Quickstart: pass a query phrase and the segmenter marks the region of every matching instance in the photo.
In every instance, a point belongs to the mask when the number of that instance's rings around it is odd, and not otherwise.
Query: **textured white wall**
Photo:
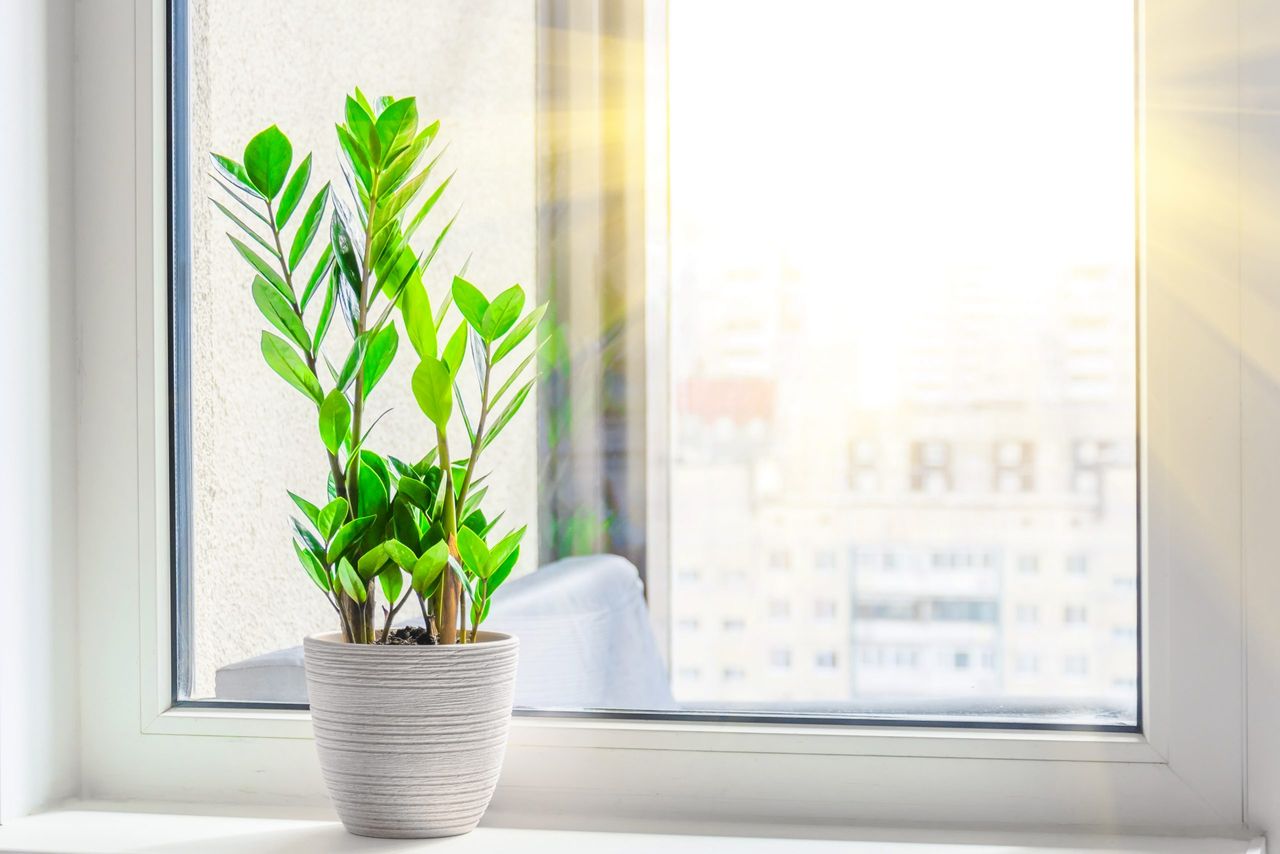
[[[6,261],[0,276],[0,364],[7,366],[5,402],[0,408],[0,447],[6,448],[5,487],[0,504],[0,618],[6,641],[0,645],[0,823],[29,812],[75,792],[78,782],[78,712],[76,676],[76,496],[74,266],[72,111],[73,10],[68,0],[11,0],[0,5],[0,99],[6,106],[5,133],[0,135],[0,162],[6,163],[5,200],[0,205],[0,232]]]
[[[532,0],[387,0],[317,4],[309,0],[263,3],[244,0],[192,0],[192,373],[194,484],[194,696],[211,696],[216,668],[242,658],[298,643],[305,634],[333,628],[333,612],[299,567],[290,545],[289,515],[298,513],[285,493],[287,488],[320,503],[327,474],[312,405],[282,382],[261,361],[258,340],[264,324],[248,293],[251,276],[223,235],[229,226],[205,198],[220,192],[206,175],[209,149],[239,158],[244,144],[256,131],[276,122],[294,142],[295,160],[314,152],[313,182],[339,178],[333,124],[340,119],[345,94],[358,85],[369,97],[417,95],[421,115],[442,120],[441,140],[449,144],[438,175],[459,171],[433,218],[436,231],[459,206],[463,210],[427,280],[434,300],[473,252],[467,276],[489,294],[518,281],[531,293],[535,286],[534,129],[534,9]],[[486,507],[507,510],[505,523],[531,525],[520,571],[529,571],[536,555],[535,402],[532,398],[481,466],[494,471]],[[393,409],[377,427],[375,449],[416,460],[428,449],[432,436],[409,391],[408,378],[415,360],[404,336],[395,366],[374,392],[371,410]],[[346,333],[337,319],[329,339],[342,342]]]

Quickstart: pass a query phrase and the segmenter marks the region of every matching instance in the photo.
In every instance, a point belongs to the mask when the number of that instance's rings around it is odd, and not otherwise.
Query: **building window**
[[[1035,482],[1035,454],[1034,443],[1027,441],[1002,441],[994,444],[991,451],[992,481],[992,489],[997,492],[1016,493],[1026,493],[1034,490]]]
[[[837,606],[835,600],[823,599],[815,602],[813,612],[815,619],[823,621],[830,621],[835,619],[837,611]]]
[[[1088,617],[1087,608],[1082,605],[1069,605],[1064,608],[1063,615],[1063,620],[1065,624],[1073,626],[1082,626],[1088,623]]]
[[[1063,663],[1063,671],[1065,675],[1082,677],[1088,675],[1089,671],[1089,660],[1088,656],[1079,654],[1065,656]]]
[[[775,648],[770,651],[770,665],[777,669],[789,669],[791,666],[791,650],[786,648]]]
[[[912,492],[931,494],[937,494],[950,491],[953,483],[952,474],[952,448],[949,443],[942,441],[912,441],[910,448],[910,483]]]
[[[815,667],[819,669],[834,669],[837,665],[837,657],[835,651],[821,651],[815,654]]]
[[[1039,569],[1039,559],[1037,555],[1028,554],[1018,555],[1017,564],[1017,569],[1020,575],[1032,575],[1038,573]]]
[[[1037,605],[1023,604],[1018,604],[1016,611],[1016,620],[1019,624],[1028,625],[1039,624],[1039,609]]]
[[[791,610],[790,607],[790,600],[786,599],[770,599],[768,607],[768,615],[771,620],[784,620],[790,617]]]
[[[1088,575],[1089,571],[1089,562],[1087,554],[1073,553],[1067,557],[1066,566],[1067,575],[1082,577]]]
[[[880,477],[878,467],[878,449],[875,441],[864,439],[851,441],[849,448],[849,485],[854,492],[869,493],[877,491],[880,486]]]

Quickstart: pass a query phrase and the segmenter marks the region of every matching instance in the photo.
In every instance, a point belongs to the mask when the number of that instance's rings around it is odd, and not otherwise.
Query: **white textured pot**
[[[513,636],[481,631],[477,644],[440,646],[347,644],[338,633],[307,637],[304,642],[306,675],[316,744],[328,792],[347,831],[362,836],[408,838],[451,836],[469,832],[477,825],[493,794],[503,761],[513,703],[518,643]]]

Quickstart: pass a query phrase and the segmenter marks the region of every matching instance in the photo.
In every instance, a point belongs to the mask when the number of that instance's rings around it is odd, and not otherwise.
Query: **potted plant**
[[[450,175],[425,192],[440,155],[427,159],[440,122],[420,126],[415,98],[368,100],[359,89],[346,99],[344,121],[336,126],[342,191],[325,184],[304,203],[313,170],[310,153],[296,164],[290,140],[274,124],[248,141],[241,162],[214,153],[214,178],[228,198],[214,203],[234,227],[228,237],[252,270],[251,295],[271,328],[263,330],[260,349],[268,366],[316,408],[318,460],[322,454],[329,484],[324,501],[289,493],[303,516],[293,520],[294,548],[302,568],[334,608],[338,631],[305,638],[305,663],[316,741],[328,791],[347,830],[369,836],[420,837],[462,834],[474,828],[491,798],[502,762],[513,699],[518,643],[514,637],[480,630],[494,594],[517,563],[524,527],[502,533],[481,506],[487,490],[478,463],[530,394],[538,325],[546,305],[525,312],[525,294],[518,285],[489,298],[458,275],[440,305],[432,307],[423,279],[452,223],[451,219],[423,251],[414,247],[416,234],[449,185]],[[427,421],[422,456],[410,462],[374,450],[368,400],[399,350],[398,318],[418,360],[412,375],[412,392]],[[469,359],[479,385],[479,406],[469,414],[457,392],[460,369]],[[449,425],[456,409],[466,429],[467,448],[450,448]],[[394,620],[412,598],[424,625],[394,628]]]

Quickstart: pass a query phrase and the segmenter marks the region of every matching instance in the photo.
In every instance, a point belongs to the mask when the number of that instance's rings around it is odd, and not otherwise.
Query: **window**
[[[1019,624],[1028,625],[1033,625],[1039,623],[1039,608],[1035,605],[1019,604],[1016,610],[1016,620]]]
[[[948,491],[952,488],[951,459],[951,446],[943,441],[919,441],[911,443],[911,490],[915,492],[936,493]]]
[[[1067,556],[1066,571],[1068,575],[1080,577],[1088,575],[1089,569],[1089,561],[1087,555],[1077,553]]]
[[[775,668],[780,669],[789,669],[791,665],[791,653],[790,649],[782,648],[775,648],[770,651],[770,665]]]
[[[722,5],[669,4],[667,91],[647,113],[641,144],[582,171],[621,181],[571,192],[563,181],[577,146],[549,151],[565,114],[549,102],[570,88],[550,56],[492,50],[474,91],[420,91],[445,119],[446,164],[459,173],[447,196],[466,208],[437,261],[442,282],[476,249],[476,274],[533,283],[558,305],[550,370],[531,409],[508,432],[514,465],[492,495],[537,533],[513,580],[532,587],[557,560],[611,553],[631,561],[639,582],[614,592],[654,634],[643,664],[663,687],[647,701],[564,700],[569,707],[660,714],[861,717],[878,702],[887,721],[931,714],[1055,726],[1063,720],[1016,702],[1031,695],[1092,704],[1071,725],[1137,728],[1138,690],[1118,690],[1115,673],[1136,671],[1138,635],[1112,635],[1111,613],[1135,623],[1138,607],[1133,21],[1124,6],[1064,4],[1033,19],[996,0],[975,2],[968,18],[941,2],[831,5],[807,0],[793,12],[821,44],[784,40],[765,59],[749,47],[777,24],[756,10],[734,10],[745,37],[722,43]],[[251,24],[247,11],[222,0],[190,0],[194,25],[185,149],[191,163],[174,216],[189,230],[174,347],[190,370],[190,401],[175,396],[175,424],[187,433],[190,457],[175,478],[175,502],[189,540],[177,552],[179,700],[298,702],[301,697],[237,695],[228,676],[236,664],[290,647],[330,619],[287,552],[288,489],[312,467],[305,446],[238,429],[252,417],[280,425],[279,435],[309,436],[309,417],[256,362],[254,306],[225,296],[239,269],[207,207],[203,152],[240,144],[265,116],[241,103],[240,68],[273,82],[259,95],[326,169],[333,99],[351,69],[320,68],[289,51],[253,52],[238,35]],[[1065,687],[1047,663],[1012,680],[999,663],[1064,654],[1051,634],[1032,652],[1030,633],[1002,631],[1014,596],[1018,624],[1061,612],[1076,640],[1099,641],[1093,668]],[[391,413],[378,429],[390,448],[415,448],[421,429],[401,376],[384,383]],[[758,153],[741,144],[740,116],[771,115],[771,160],[790,168],[759,197]],[[771,680],[777,635],[812,614],[823,650],[796,649],[793,675]],[[412,64],[370,84],[429,88],[453,53],[406,50]],[[1097,548],[1066,602],[1061,588],[1028,584],[1045,562]],[[289,591],[286,614],[243,614],[242,592],[265,581]],[[901,46],[918,44],[921,8],[968,35],[960,40],[927,36],[928,62]],[[670,204],[642,204],[643,217],[600,214],[670,188]],[[1106,595],[1106,620],[1090,624],[1075,601]],[[1014,16],[1027,39],[1009,40],[983,21]],[[848,97],[833,106],[814,80],[846,80]],[[610,279],[582,261],[585,245],[610,260]],[[860,672],[866,649],[879,650],[876,680]],[[703,47],[723,44],[716,73],[706,68]],[[334,28],[346,30],[351,11],[337,3]],[[231,394],[227,364],[247,389]],[[530,64],[551,70],[535,89]],[[934,673],[970,671],[947,682]]]
[[[992,449],[992,488],[998,492],[1031,492],[1035,487],[1035,468],[1034,445],[1027,441],[1003,441],[995,444]]]
[[[1069,605],[1064,608],[1063,617],[1063,621],[1068,625],[1074,625],[1079,626],[1088,623],[1088,616],[1087,607],[1080,605]]]

